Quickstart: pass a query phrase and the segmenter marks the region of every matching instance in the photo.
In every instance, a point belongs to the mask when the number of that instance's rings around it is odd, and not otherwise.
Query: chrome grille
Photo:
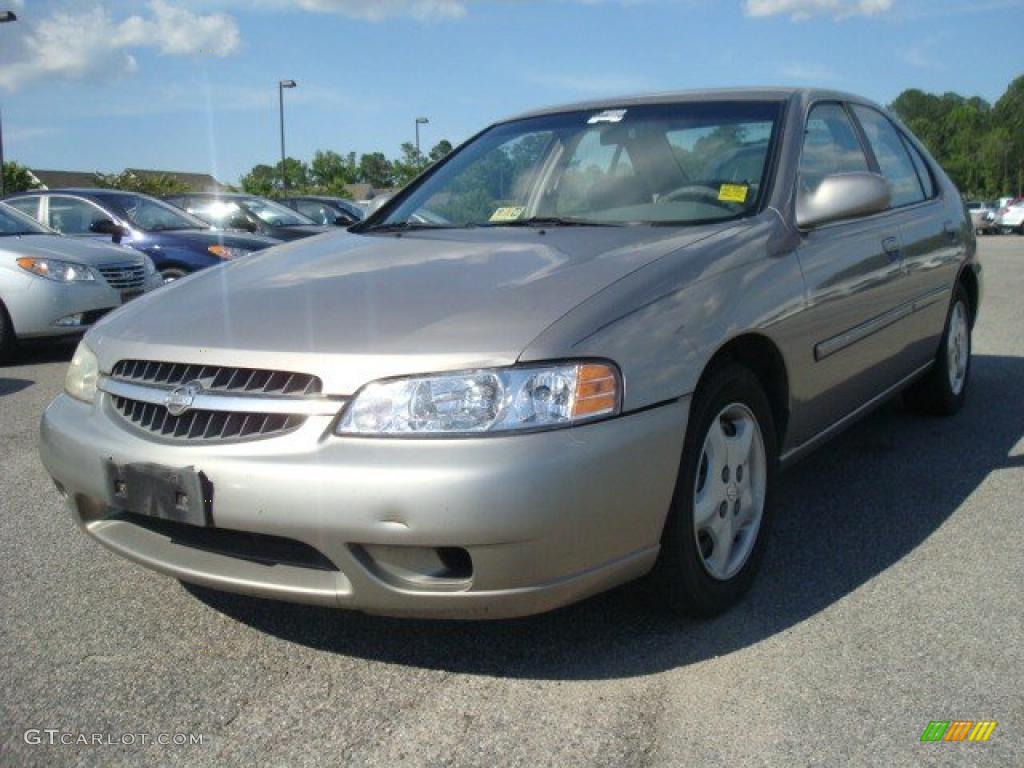
[[[118,413],[127,420],[140,428],[163,437],[187,440],[239,440],[248,438],[277,436],[295,430],[305,422],[307,417],[303,415],[230,412],[202,410],[191,410],[179,416],[172,416],[164,406],[115,396],[112,401]]]
[[[187,441],[230,441],[278,436],[297,429],[305,423],[310,413],[336,413],[342,402],[321,396],[322,382],[317,376],[285,371],[141,360],[123,360],[116,363],[109,378],[101,377],[100,388],[110,393],[113,406],[118,415],[136,427],[163,438]],[[174,416],[164,404],[166,397],[177,388],[194,382],[200,384],[202,396],[196,396],[196,406]]]
[[[197,380],[206,392],[264,395],[312,395],[322,392],[321,380],[315,376],[284,371],[136,360],[122,360],[115,365],[112,372],[114,378],[140,384],[155,384],[163,386],[175,386]]]
[[[116,289],[121,290],[143,287],[145,280],[145,268],[142,263],[126,262],[128,263],[110,264],[104,265],[97,268],[109,285]]]

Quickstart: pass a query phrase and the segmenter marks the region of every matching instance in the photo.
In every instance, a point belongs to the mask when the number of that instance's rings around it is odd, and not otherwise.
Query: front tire
[[[969,381],[972,348],[970,303],[964,287],[958,283],[954,291],[941,342],[932,367],[928,374],[905,393],[904,400],[913,410],[934,415],[951,416],[960,410],[965,400]]]
[[[4,305],[0,301],[0,361],[5,361],[12,358],[17,347],[17,341],[14,327]]]
[[[160,273],[164,283],[172,282],[189,274],[189,271],[178,267],[169,267],[160,271]]]
[[[672,610],[708,617],[720,614],[738,602],[751,586],[763,555],[770,520],[778,459],[776,434],[770,403],[757,377],[745,367],[730,362],[709,375],[695,394],[674,496],[662,537],[662,546],[654,576],[662,599]]]

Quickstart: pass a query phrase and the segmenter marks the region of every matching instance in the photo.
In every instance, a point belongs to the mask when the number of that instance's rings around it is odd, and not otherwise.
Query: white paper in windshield
[[[628,111],[624,109],[618,109],[616,110],[606,110],[592,116],[588,120],[588,124],[611,123],[620,123]]]

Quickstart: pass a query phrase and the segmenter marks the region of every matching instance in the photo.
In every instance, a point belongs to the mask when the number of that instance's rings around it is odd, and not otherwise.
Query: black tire
[[[17,340],[14,328],[6,309],[2,302],[0,302],[0,361],[5,361],[12,358],[17,348]]]
[[[920,413],[941,416],[951,416],[959,411],[965,401],[970,379],[972,352],[972,343],[971,334],[972,328],[970,300],[963,286],[958,283],[953,293],[940,344],[936,354],[933,366],[927,374],[904,393],[903,399],[907,406]],[[962,382],[959,391],[955,391],[950,375],[950,359],[951,329],[955,312],[958,306],[962,308],[967,323],[966,332],[967,353]]]
[[[177,267],[168,267],[159,271],[165,283],[174,281],[183,277],[191,273],[188,270]]]
[[[659,558],[652,577],[660,600],[675,612],[707,617],[722,613],[738,602],[751,586],[762,559],[772,515],[774,491],[778,469],[778,446],[771,405],[757,377],[748,368],[730,362],[708,374],[695,393],[674,495],[663,533]],[[763,514],[751,549],[744,564],[728,579],[714,578],[709,572],[699,549],[694,523],[694,501],[705,441],[710,428],[722,411],[733,403],[745,406],[757,421],[765,449],[765,486]]]

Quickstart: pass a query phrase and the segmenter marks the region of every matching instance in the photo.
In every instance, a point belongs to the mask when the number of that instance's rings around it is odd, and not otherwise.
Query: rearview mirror
[[[825,176],[813,192],[798,196],[796,210],[796,221],[798,228],[805,230],[833,222],[881,212],[889,208],[891,203],[891,191],[888,183],[881,175],[867,172],[853,172]]]

